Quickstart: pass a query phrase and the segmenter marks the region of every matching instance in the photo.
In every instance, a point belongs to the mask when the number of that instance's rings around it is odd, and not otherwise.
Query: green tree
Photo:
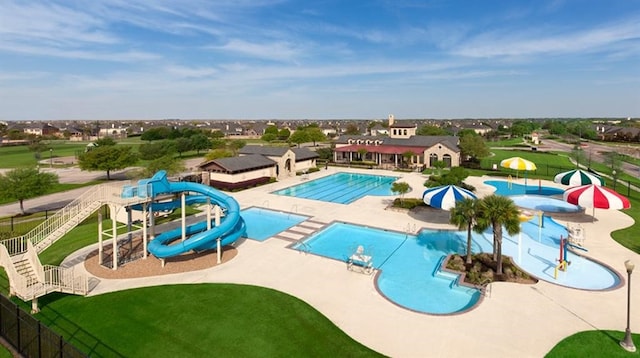
[[[298,147],[303,143],[311,141],[306,130],[297,130],[290,136],[289,141],[296,144],[297,144]]]
[[[364,161],[364,159],[368,151],[366,148],[361,148],[357,150],[358,156],[359,154],[359,159],[362,161]]]
[[[95,149],[80,155],[78,159],[79,166],[82,170],[93,171],[106,171],[107,176],[107,180],[110,180],[110,172],[114,170],[120,170],[135,165],[138,159],[137,155],[131,146],[105,146],[103,147],[98,147]]]
[[[316,146],[316,142],[326,141],[327,139],[326,135],[323,132],[319,127],[310,127],[306,129],[305,130],[309,138],[309,140],[313,142],[314,147]]]
[[[23,200],[39,196],[45,194],[54,184],[58,183],[58,176],[52,173],[41,172],[35,168],[19,168],[7,172],[4,174],[0,174],[0,197],[11,200],[14,199],[19,201],[21,214],[25,214]]]
[[[214,149],[206,154],[205,157],[206,160],[212,160],[216,159],[229,157],[233,157],[234,155],[232,151],[226,149],[218,148],[219,149]]]
[[[477,212],[476,221],[476,229],[481,232],[487,229],[491,225],[493,233],[493,258],[497,266],[496,270],[498,275],[502,275],[502,247],[503,225],[511,236],[520,232],[519,209],[509,197],[492,194],[481,199]]]
[[[227,146],[233,151],[234,155],[236,155],[240,149],[246,146],[246,141],[238,139],[234,140],[232,140],[229,142]]]
[[[196,150],[196,153],[199,155],[200,150],[206,150],[211,148],[211,143],[208,137],[201,133],[199,133],[194,135],[189,139],[191,139],[192,149]]]
[[[166,155],[159,158],[150,161],[142,171],[141,176],[143,178],[148,178],[152,176],[160,170],[165,170],[169,176],[178,174],[185,171],[185,166],[182,160],[176,158],[172,155]]]
[[[144,131],[141,136],[141,140],[150,141],[166,139],[170,138],[172,130],[170,127],[164,126],[156,127],[150,128]]]
[[[412,158],[416,155],[414,152],[410,151],[406,151],[402,153],[403,161],[406,165],[408,167]]]
[[[266,127],[264,133],[261,137],[261,140],[269,142],[271,142],[277,139],[278,137],[278,130],[277,126],[273,125],[270,125]]]
[[[405,194],[409,192],[411,188],[409,184],[405,182],[394,182],[391,187],[391,191],[394,193],[398,193],[400,196],[400,200],[401,204],[403,203],[403,199]]]
[[[461,155],[464,157],[469,157],[473,161],[477,161],[482,158],[489,156],[490,152],[488,147],[485,141],[482,137],[478,135],[473,135],[467,134],[459,138],[459,147],[461,151]]]
[[[183,137],[178,137],[178,138],[174,140],[176,150],[178,153],[180,157],[182,157],[182,153],[192,150],[193,146],[192,147],[192,142],[189,138]]]
[[[288,140],[291,134],[290,130],[287,128],[283,128],[278,131],[277,138],[278,140],[282,140],[284,141]]]
[[[118,143],[111,137],[107,136],[97,139],[94,143],[98,146],[110,146],[115,145]]]
[[[159,141],[141,144],[138,148],[140,159],[147,160],[154,160],[164,156],[171,155],[177,152],[173,141],[167,140],[163,140]]]
[[[343,132],[347,135],[360,135],[361,133],[357,125],[353,123],[349,123],[346,127],[345,132]]]
[[[416,132],[417,135],[428,136],[436,136],[447,135],[448,133],[445,129],[437,126],[429,125],[424,125],[420,127],[419,127],[417,131]]]
[[[479,205],[479,199],[465,198],[462,200],[457,201],[455,206],[450,213],[450,223],[457,226],[461,230],[467,229],[466,258],[466,264],[472,264],[472,228],[474,227]]]

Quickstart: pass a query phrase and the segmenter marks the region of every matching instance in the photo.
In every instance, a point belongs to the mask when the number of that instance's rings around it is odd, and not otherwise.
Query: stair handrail
[[[84,275],[76,275],[75,271],[73,267],[69,268],[59,267],[61,266],[44,265],[45,280],[46,284],[55,291],[67,293],[86,295],[88,292],[88,278]]]
[[[38,257],[37,252],[34,247],[31,241],[27,240],[27,252],[25,253],[25,257],[28,261],[31,266],[34,273],[39,282],[44,283],[45,281],[44,269]]]
[[[0,241],[6,246],[10,256],[21,254],[27,251],[26,241],[30,241],[40,252],[45,249],[38,247],[38,244],[54,233],[66,224],[74,220],[76,225],[94,211],[84,212],[84,215],[80,215],[85,210],[93,207],[98,203],[102,203],[106,201],[118,202],[119,201],[126,201],[121,198],[122,187],[128,183],[128,182],[120,182],[96,185],[90,188],[71,202],[50,217],[42,223],[24,235]]]
[[[5,245],[0,244],[0,265],[4,268],[6,273],[8,277],[9,285],[9,295],[17,295],[18,292],[25,292],[27,285],[26,279],[18,273],[13,262]]]

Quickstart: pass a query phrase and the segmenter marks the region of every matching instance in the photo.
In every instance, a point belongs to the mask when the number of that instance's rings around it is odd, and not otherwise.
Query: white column
[[[111,214],[112,218],[112,251],[113,265],[112,269],[117,271],[118,261],[117,238],[117,223],[116,218],[117,210],[115,205],[110,205]]]
[[[207,230],[210,230],[211,228],[211,221],[212,217],[211,212],[211,201],[209,197],[207,197],[206,206],[207,204]]]
[[[98,241],[99,245],[98,250],[98,261],[101,266],[103,263],[103,223],[102,210],[101,212],[102,207],[101,207],[98,212]]]
[[[143,251],[143,259],[146,259],[148,254],[147,253],[147,212],[148,214],[147,207],[147,202],[143,203],[143,209],[142,218],[143,216],[142,225],[143,223],[142,230]]]
[[[217,241],[217,263],[220,264],[221,262],[221,238],[218,238]]]
[[[181,211],[182,209],[181,216],[182,237],[182,241],[186,241],[186,196],[185,192],[182,192],[181,195]]]
[[[214,209],[215,217],[215,225],[216,227],[220,226],[221,218],[221,210],[220,206],[216,205]]]

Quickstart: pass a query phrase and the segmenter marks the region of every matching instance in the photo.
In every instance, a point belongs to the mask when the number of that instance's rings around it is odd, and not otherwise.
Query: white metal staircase
[[[0,250],[0,266],[4,267],[10,282],[10,293],[26,301],[31,300],[35,302],[34,310],[37,311],[37,298],[51,292],[61,292],[75,294],[86,295],[88,291],[88,282],[86,276],[74,273],[72,268],[65,268],[41,264],[38,255],[87,218],[104,204],[111,203],[122,205],[132,204],[141,201],[138,197],[126,198],[121,197],[123,182],[112,184],[105,184],[93,186],[80,196],[61,209],[41,224],[25,235],[1,241]]]

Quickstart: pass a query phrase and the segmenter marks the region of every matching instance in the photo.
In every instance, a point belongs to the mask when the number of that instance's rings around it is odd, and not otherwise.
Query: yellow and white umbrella
[[[532,171],[537,169],[535,163],[520,157],[513,157],[502,160],[499,165],[504,168],[512,169],[518,171]],[[527,182],[527,178],[525,174],[525,192],[526,190]]]
[[[520,171],[520,170],[529,171],[538,169],[534,163],[520,157],[513,157],[505,159],[500,162],[500,166],[504,168],[512,169]]]

